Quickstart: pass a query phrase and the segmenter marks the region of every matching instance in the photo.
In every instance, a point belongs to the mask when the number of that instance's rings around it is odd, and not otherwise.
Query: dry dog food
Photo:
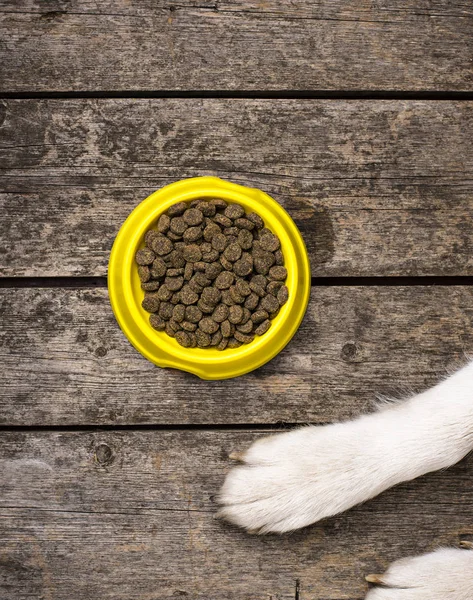
[[[145,247],[137,252],[135,257],[142,288],[146,294],[141,306],[150,314],[150,323],[157,331],[164,331],[184,347],[216,348],[222,350],[250,343],[256,335],[263,335],[271,327],[271,321],[288,299],[288,289],[284,283],[287,275],[278,237],[269,230],[260,216],[253,212],[247,214],[240,204],[230,204],[221,199],[200,199],[189,203],[181,202],[173,205],[159,219],[155,228],[145,234]]]

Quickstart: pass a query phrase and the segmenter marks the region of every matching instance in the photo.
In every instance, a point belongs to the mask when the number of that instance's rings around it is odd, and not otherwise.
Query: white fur
[[[444,548],[435,552],[416,557],[405,558],[394,563],[390,566],[384,575],[380,576],[380,582],[384,587],[378,587],[370,591],[365,600],[473,600],[473,550],[448,549]]]
[[[338,513],[375,496],[389,487],[432,471],[448,467],[463,458],[473,447],[473,362],[435,387],[404,402],[385,406],[377,412],[349,422],[317,427],[312,426],[258,440],[241,457],[244,464],[233,469],[226,478],[219,497],[222,506],[220,516],[248,530],[261,533],[290,531]]]

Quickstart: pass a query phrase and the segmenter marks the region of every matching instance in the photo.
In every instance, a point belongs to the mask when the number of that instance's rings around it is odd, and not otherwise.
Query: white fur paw
[[[246,452],[230,455],[244,463],[230,471],[218,497],[221,507],[219,516],[253,533],[285,532],[306,526],[323,518],[333,515],[375,495],[388,486],[389,470],[377,445],[366,432],[366,418],[355,421],[318,427],[307,427],[258,440]]]
[[[435,552],[416,557],[405,558],[393,563],[383,575],[368,575],[367,580],[382,586],[373,589],[366,595],[366,600],[473,600],[473,550],[465,550],[449,548],[443,548]]]

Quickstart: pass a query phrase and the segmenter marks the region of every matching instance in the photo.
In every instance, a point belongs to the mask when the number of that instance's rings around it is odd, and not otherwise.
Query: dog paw
[[[373,588],[366,596],[366,600],[471,600],[473,596],[473,551],[448,548],[443,548],[435,552],[416,557],[405,558],[393,563],[383,575],[370,575],[365,579],[382,587]]]
[[[350,422],[317,427],[306,427],[258,440],[245,452],[232,453],[231,457],[240,460],[243,464],[232,469],[227,476],[218,498],[221,505],[219,516],[253,533],[286,532],[300,528],[342,511],[377,494],[389,485],[389,470],[378,443],[379,431],[370,427],[365,418]]]

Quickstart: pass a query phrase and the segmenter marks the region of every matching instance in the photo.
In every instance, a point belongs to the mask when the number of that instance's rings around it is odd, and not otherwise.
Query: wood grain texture
[[[299,331],[286,349],[264,367],[240,378],[224,381],[203,381],[187,373],[154,367],[130,346],[114,320],[105,289],[1,289],[1,314],[3,326],[1,334],[0,417],[3,425],[148,424],[226,424],[327,422],[352,416],[373,407],[375,393],[401,395],[408,390],[423,390],[466,360],[464,353],[473,350],[473,287],[451,287],[356,287],[314,288],[307,314]]]
[[[309,0],[262,2],[251,0],[232,2],[225,0],[132,1],[104,2],[81,0],[66,3],[60,0],[46,2],[3,0],[0,5],[0,79],[2,91],[115,90],[470,90],[473,82],[472,55],[472,9],[468,4],[440,0],[424,3],[402,0],[394,5],[388,0],[372,3],[347,0],[314,3]]]
[[[231,449],[246,447],[257,435],[250,432],[119,432],[5,433],[0,440],[0,516],[1,520],[0,593],[3,600],[33,599],[86,600],[93,598],[120,600],[156,600],[179,597],[197,600],[294,600],[296,579],[300,580],[300,597],[304,600],[363,600],[367,587],[362,577],[370,572],[381,572],[394,559],[454,543],[473,532],[471,512],[473,461],[471,457],[446,472],[433,474],[385,492],[382,496],[348,512],[290,535],[254,537],[214,519],[215,505],[212,500],[231,464],[226,455]]]
[[[4,101],[0,139],[0,200],[2,211],[0,226],[0,273],[5,276],[105,275],[112,241],[128,213],[152,191],[175,180],[200,175],[214,175],[263,189],[275,197],[293,216],[307,243],[314,276],[407,275],[468,275],[473,273],[473,182],[471,175],[473,168],[473,102],[235,100],[84,100]]]

